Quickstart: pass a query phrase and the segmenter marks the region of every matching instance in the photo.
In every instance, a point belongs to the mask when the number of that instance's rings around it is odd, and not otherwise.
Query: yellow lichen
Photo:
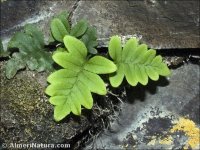
[[[151,140],[147,145],[155,145],[156,143],[156,137],[154,135]]]
[[[174,127],[169,131],[172,133],[176,132],[177,131],[181,131],[185,133],[185,134],[188,138],[187,142],[184,148],[184,149],[188,149],[190,147],[193,149],[197,148],[199,146],[200,142],[200,129],[196,126],[194,122],[188,119],[182,118],[180,118],[176,125],[172,126]]]
[[[171,145],[173,143],[173,139],[172,136],[169,136],[159,141],[160,144]]]
[[[146,145],[155,145],[159,143],[160,144],[167,145],[171,145],[173,143],[173,139],[172,136],[168,136],[162,139],[160,138],[162,137],[152,137],[152,140]]]

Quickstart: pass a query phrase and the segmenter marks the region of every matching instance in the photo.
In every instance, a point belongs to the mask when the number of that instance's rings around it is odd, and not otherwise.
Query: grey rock
[[[116,121],[112,122],[110,129],[105,131],[97,140],[93,141],[93,145],[97,146],[94,148],[118,149],[122,148],[149,149],[155,148],[156,149],[176,149],[185,146],[189,138],[184,132],[177,132],[170,135],[170,130],[179,119],[182,118],[188,119],[189,123],[191,121],[196,125],[196,129],[200,127],[200,116],[199,111],[200,99],[200,94],[199,65],[195,65],[190,63],[182,66],[175,70],[172,70],[172,75],[168,79],[162,78],[156,82],[150,82],[146,87],[142,86],[132,87],[127,87],[126,90],[127,99],[121,106],[122,108],[119,117]],[[166,144],[162,144],[158,142],[159,138],[163,138],[172,135],[171,143]],[[155,140],[155,142],[150,144],[149,143]],[[86,149],[91,147],[90,144]]]
[[[103,1],[77,1],[73,0],[67,1],[62,0],[60,1],[55,0],[47,1],[42,1],[38,0],[34,1],[25,1],[27,0],[19,1],[10,0],[1,3],[1,28],[1,38],[3,38],[5,46],[12,33],[19,30],[27,23],[35,23],[42,29],[47,40],[50,32],[49,27],[50,22],[49,21],[52,16],[63,10],[68,10],[71,14],[72,24],[83,18],[87,19],[89,23],[97,28],[98,34],[99,47],[107,47],[110,36],[115,35],[120,35],[124,41],[129,38],[135,36],[141,39],[141,42],[147,43],[149,47],[157,49],[190,48],[196,48],[200,47],[199,40],[199,1],[195,0],[191,1],[181,1],[177,0],[172,2],[169,0],[162,1],[158,0],[154,0],[122,1],[124,0],[114,1],[105,0]]]
[[[159,1],[161,0],[138,0],[130,1],[132,0],[124,1],[123,0],[113,1],[106,0],[100,1],[83,1],[78,2],[78,6],[75,10],[72,17],[72,22],[75,22],[81,18],[85,18],[90,23],[97,28],[99,40],[100,47],[107,47],[109,37],[115,35],[119,35],[125,39],[135,36],[141,38],[141,41],[148,44],[151,48],[160,49],[183,48],[196,48],[200,47],[199,40],[199,1],[194,0],[190,1],[179,1],[177,0],[172,2],[171,0]]]
[[[50,21],[54,15],[56,15],[65,10],[71,13],[76,5],[77,1],[75,0],[70,0],[66,1],[64,0],[56,1],[58,0],[45,1],[37,0],[33,1],[21,0],[23,1],[7,0],[9,1],[1,2],[1,32],[1,38],[3,39],[3,43],[6,48],[7,44],[7,43],[14,32],[18,31],[22,29],[24,25],[29,23],[32,24],[36,24],[38,28],[42,30],[45,36],[45,39],[47,42],[50,34]]]
[[[27,23],[35,23],[45,34],[46,39],[50,32],[49,25],[49,21],[52,16],[63,10],[68,10],[71,14],[72,23],[76,23],[79,19],[86,18],[90,24],[96,27],[99,35],[99,47],[106,47],[110,36],[118,34],[125,40],[133,36],[137,36],[141,41],[146,43],[152,48],[158,49],[193,48],[199,48],[199,1],[172,1],[168,0],[162,1],[158,0],[130,1],[73,1],[58,0],[44,1],[37,0],[33,1],[20,1],[8,0],[1,3],[1,37],[6,44],[12,33],[19,30]],[[165,134],[174,122],[180,117],[187,117],[199,126],[199,65],[186,64],[176,70],[172,70],[172,76],[167,80],[161,78],[158,83],[152,82],[146,87],[141,86],[134,88],[127,87],[124,91],[127,95],[127,101],[121,105],[122,111],[116,114],[117,121],[110,123],[110,128],[107,130],[95,141],[98,148],[117,148],[127,143],[133,147],[149,149],[153,147],[147,145],[152,136],[152,133]],[[1,95],[0,99],[1,111],[1,121],[0,125],[1,133],[1,137],[0,142],[11,143],[11,142],[24,143],[36,142],[37,143],[59,143],[74,142],[76,136],[80,134],[82,139],[94,125],[101,126],[101,115],[108,119],[108,115],[101,111],[100,114],[94,111],[94,116],[88,119],[85,115],[76,121],[70,117],[58,125],[53,119],[53,107],[48,103],[48,99],[44,94],[44,90],[47,84],[46,81],[47,74],[40,74],[30,71],[24,71],[20,72],[11,80],[6,80],[1,67]],[[174,148],[181,147],[184,143],[185,139],[185,135],[181,135],[178,139],[181,143]],[[168,145],[160,145],[156,145],[157,149],[172,148]],[[132,138],[133,133],[137,136]],[[95,110],[99,109],[94,106]],[[91,118],[95,122],[91,122]],[[157,133],[156,127],[159,129]]]

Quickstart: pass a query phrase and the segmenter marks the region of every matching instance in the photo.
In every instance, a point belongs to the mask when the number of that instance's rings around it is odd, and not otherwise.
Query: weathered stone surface
[[[1,69],[2,74],[1,75],[1,136],[1,141],[8,144],[13,143],[28,143],[32,142],[39,143],[60,143],[74,135],[75,135],[75,129],[74,131],[69,123],[57,124],[53,119],[52,115],[53,113],[52,107],[49,103],[47,98],[44,94],[44,88],[39,82],[38,84],[37,78],[33,72],[22,72],[18,73],[14,79],[9,80],[5,78]],[[42,82],[44,83],[46,79],[42,76]],[[85,125],[87,126],[87,122]]]
[[[111,111],[104,112],[100,112],[100,107],[97,108],[95,103],[93,111],[89,111],[83,110],[82,116],[77,118],[73,115],[71,115],[62,121],[58,123],[53,120],[53,107],[48,101],[48,99],[44,93],[44,91],[47,85],[46,81],[47,75],[46,73],[38,73],[31,71],[23,71],[19,72],[14,78],[9,80],[5,78],[5,73],[3,68],[3,64],[1,61],[0,66],[0,73],[1,71],[0,79],[1,79],[0,83],[1,87],[0,102],[1,109],[0,114],[1,118],[0,127],[0,150],[3,142],[8,146],[13,143],[22,144],[40,143],[47,144],[54,144],[63,143],[70,144],[70,149],[75,147],[79,148],[81,143],[90,136],[89,132],[94,133],[103,128],[102,118],[105,118]]]
[[[19,30],[27,23],[36,23],[43,31],[47,37],[49,33],[49,20],[53,15],[58,13],[63,10],[68,10],[71,14],[73,23],[80,19],[85,18],[93,25],[97,28],[99,36],[100,46],[106,46],[110,36],[119,34],[127,38],[134,35],[138,36],[152,48],[195,48],[200,47],[199,42],[199,34],[198,30],[199,26],[199,1],[161,1],[157,0],[131,1],[82,1],[78,2],[74,0],[70,1],[61,0],[43,1],[38,0],[32,1],[15,1],[7,0],[1,4],[1,37],[5,43],[13,32]],[[175,133],[171,144],[162,141],[165,145],[156,143],[158,138],[161,138],[161,135],[168,136],[170,130],[181,117],[185,117],[199,126],[199,66],[190,64],[186,64],[173,72],[168,84],[165,80],[150,83],[146,88],[140,86],[136,88],[127,88],[126,91],[128,101],[122,105],[122,110],[120,113],[118,122],[111,122],[110,130],[106,131],[96,142],[98,148],[120,148],[120,146],[130,148],[134,147],[143,149],[152,148],[164,149],[165,148],[182,148],[188,137],[184,134]],[[83,116],[79,119],[70,117],[59,124],[53,121],[53,108],[49,103],[43,92],[46,85],[46,74],[39,74],[29,71],[23,71],[18,73],[14,79],[8,81],[4,76],[1,70],[1,95],[0,100],[1,110],[1,121],[0,125],[1,133],[0,144],[5,142],[28,143],[32,142],[41,143],[69,143],[76,144],[77,140],[84,139],[83,137],[93,134],[96,136],[96,133],[89,132],[105,125],[102,118],[113,119],[109,115],[110,111],[114,110],[111,105],[103,104],[110,109],[99,110],[99,106],[94,108],[90,117]],[[111,100],[106,95],[105,99]],[[115,117],[119,117],[116,111]],[[80,135],[77,139],[76,135]]]
[[[13,0],[8,0],[10,1],[1,2],[1,33],[5,32],[11,28],[15,27],[16,25],[21,23],[23,21],[31,17],[32,17],[38,13],[41,5],[42,7],[45,3],[45,1],[39,4],[38,1],[32,1],[22,0],[17,2]]]
[[[24,25],[28,23],[35,24],[42,30],[45,35],[46,40],[47,42],[50,32],[50,21],[54,15],[55,15],[65,10],[69,12],[72,12],[77,2],[76,0],[58,0],[60,1],[54,0],[43,1],[39,0],[32,1],[24,0],[20,1],[12,0],[8,0],[4,2],[1,2],[1,37],[3,40],[4,46],[6,46],[9,39],[13,34],[15,32],[21,29]]]
[[[97,28],[100,46],[106,46],[110,36],[115,35],[120,35],[125,37],[123,38],[129,37],[135,35],[142,38],[142,42],[146,43],[151,47],[156,49],[173,48],[195,48],[200,47],[199,40],[199,1],[195,0],[190,1],[186,0],[181,1],[177,0],[174,1],[168,0],[163,1],[159,0],[131,0],[125,1],[121,0],[115,1],[106,0],[100,1],[83,1],[85,0],[79,2],[77,7],[73,14],[72,22],[76,22],[78,20],[82,18],[86,18],[89,22]]]
[[[199,147],[200,116],[199,111],[200,99],[200,94],[199,65],[189,64],[184,65],[177,69],[172,71],[172,75],[168,80],[162,79],[157,82],[150,82],[147,87],[140,86],[133,88],[126,88],[127,100],[123,105],[118,119],[112,123],[110,129],[105,131],[93,144],[97,146],[94,148],[118,149],[122,148],[147,149],[175,149],[190,148],[195,149]],[[173,131],[173,128],[178,130]],[[89,145],[86,149],[91,147]]]
[[[59,1],[55,0],[47,1],[34,0],[36,1],[28,1],[24,0],[20,1],[9,0],[1,3],[1,38],[3,38],[5,45],[13,32],[20,29],[27,23],[36,23],[42,29],[45,34],[45,38],[49,36],[49,21],[52,16],[63,10],[68,10],[71,14],[73,23],[80,19],[85,18],[98,29],[99,45],[101,47],[107,46],[110,36],[118,34],[122,36],[124,39],[129,38],[132,36],[136,36],[140,38],[151,47],[156,49],[171,48],[196,48],[200,47],[199,40],[199,0],[193,0],[190,1],[186,0],[182,1],[176,0],[172,2],[169,0],[162,1],[156,0],[116,1],[78,1],[73,0],[67,1],[63,0]]]

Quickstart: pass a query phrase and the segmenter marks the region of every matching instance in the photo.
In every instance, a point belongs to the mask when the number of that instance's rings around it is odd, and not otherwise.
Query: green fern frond
[[[81,20],[78,22],[71,28],[70,27],[69,23],[67,19],[64,15],[66,14],[64,12],[60,14],[55,18],[51,21],[51,32],[53,37],[56,41],[63,42],[63,39],[65,35],[70,35],[78,38],[79,37],[83,35],[86,31],[88,29],[88,25],[86,20]]]
[[[51,20],[51,25],[50,23],[51,31],[51,35],[49,41],[52,42],[53,42],[54,38],[56,41],[63,42],[63,40],[64,36],[69,34],[71,29],[70,26],[68,19],[69,15],[70,14],[66,11],[64,11],[60,13]]]
[[[98,44],[97,39],[97,33],[95,28],[91,26],[88,26],[88,28],[84,34],[81,38],[81,41],[83,41],[87,48],[89,52],[89,53],[93,54],[97,54],[97,50],[94,48],[97,47]]]
[[[78,37],[82,36],[86,31],[88,27],[88,24],[86,20],[81,20],[75,24],[72,28],[70,34],[71,36]]]
[[[117,66],[118,69],[117,69],[116,73],[112,74],[109,79],[112,86],[114,87],[118,87],[122,82],[124,78],[125,77],[129,84],[133,86],[135,86],[139,83],[143,84],[141,85],[146,85],[148,82],[148,77],[153,80],[155,81],[159,79],[159,75],[163,76],[167,76],[171,73],[167,66],[162,60],[162,56],[156,56],[156,51],[152,49],[148,50],[147,45],[143,44],[139,44],[137,39],[136,38],[132,38],[128,40],[124,47],[122,48],[121,43],[121,39],[117,36],[113,36],[110,41],[109,46],[109,53],[111,57],[114,61]]]
[[[75,37],[81,40],[85,45],[89,53],[94,54],[98,53],[96,52],[98,51],[94,48],[98,46],[97,38],[97,34],[96,29],[88,24],[86,20],[83,19],[79,21],[71,27],[69,23],[68,18],[69,14],[66,12],[62,12],[51,21],[51,36],[49,40],[50,42],[54,42],[54,40],[55,40],[62,43],[64,42],[63,39],[65,35],[70,35]]]
[[[11,59],[9,59],[6,65],[6,77],[9,79],[13,77],[17,72],[17,71],[26,67],[26,66],[31,70],[35,70],[39,72],[46,70],[50,71],[54,70],[53,69],[52,65],[53,61],[51,57],[51,54],[45,51],[44,44],[44,38],[42,32],[41,32],[34,26],[29,24],[24,27],[24,31],[20,32],[17,32],[11,39],[8,44],[8,48],[10,49],[14,48],[18,48],[20,52],[17,52],[13,53]]]
[[[93,105],[93,100],[91,92],[96,93],[102,95],[106,95],[106,88],[105,84],[98,74],[103,74],[115,72],[117,68],[115,64],[111,61],[103,57],[99,56],[95,56],[87,60],[87,54],[88,52],[86,47],[83,42],[71,36],[64,36],[64,43],[68,51],[60,51],[56,52],[53,56],[53,60],[58,64],[64,68],[53,73],[47,79],[50,84],[47,88],[45,92],[50,96],[51,96],[50,101],[51,104],[55,105],[54,113],[54,117],[56,121],[60,121],[64,118],[71,112],[76,115],[81,115],[81,105],[88,109],[91,109]]]
[[[51,31],[53,36],[57,41],[62,42],[63,42],[63,40],[64,36],[69,34],[65,26],[60,19],[56,18],[52,20],[51,25]]]
[[[58,18],[60,21],[61,19],[61,21],[64,25],[67,31],[70,32],[71,29],[70,24],[68,18],[69,20],[69,13],[66,11],[62,11],[62,12],[58,14],[55,18]]]

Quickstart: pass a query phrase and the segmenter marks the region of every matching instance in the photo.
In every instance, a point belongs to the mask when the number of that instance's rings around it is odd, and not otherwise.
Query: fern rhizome
[[[162,60],[162,56],[156,56],[156,51],[148,48],[146,44],[140,44],[136,38],[132,38],[127,41],[123,47],[122,46],[120,36],[112,36],[108,46],[108,55],[100,56],[96,48],[98,44],[97,39],[97,34],[96,29],[88,24],[86,20],[81,20],[72,26],[70,24],[68,18],[70,13],[63,12],[52,19],[50,27],[51,29],[51,35],[49,39],[49,45],[54,42],[56,51],[52,53],[47,51],[42,32],[32,25],[26,25],[23,31],[16,33],[11,39],[8,45],[8,49],[5,50],[1,41],[0,42],[0,57],[10,57],[6,64],[6,76],[8,79],[13,78],[17,71],[26,67],[32,70],[39,71],[52,71],[56,69],[53,66],[53,61],[63,68],[50,74],[47,80],[50,84],[46,89],[45,93],[50,96],[50,103],[55,106],[54,111],[54,118],[57,122],[63,119],[72,112],[74,115],[81,115],[82,106],[88,109],[92,109],[93,104],[92,92],[101,95],[106,95],[107,92],[105,83],[100,76],[102,74],[108,74],[111,86],[115,87],[119,87],[124,79],[124,77],[131,86],[135,86],[139,83],[145,86],[148,82],[149,78],[155,81],[159,79],[159,75],[164,76],[168,76],[170,71],[166,64]],[[14,48],[19,49],[13,53],[10,49]]]

